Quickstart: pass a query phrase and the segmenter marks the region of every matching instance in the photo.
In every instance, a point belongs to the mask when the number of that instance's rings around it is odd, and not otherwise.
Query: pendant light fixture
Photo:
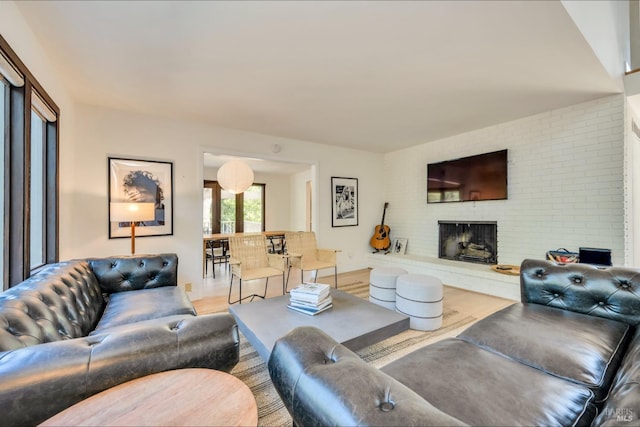
[[[250,166],[244,162],[239,160],[231,160],[221,166],[217,173],[217,178],[218,182],[223,189],[234,194],[242,193],[248,189],[253,184],[254,174]]]

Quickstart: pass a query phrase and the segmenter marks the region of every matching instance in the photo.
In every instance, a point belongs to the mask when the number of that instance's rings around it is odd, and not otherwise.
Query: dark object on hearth
[[[546,255],[546,259],[552,261],[565,264],[568,263],[576,263],[580,262],[580,254],[575,252],[571,252],[564,248],[560,248],[556,250],[547,251]]]
[[[611,249],[595,248],[585,248],[581,247],[579,250],[579,262],[581,263],[597,265],[610,266],[612,265],[611,256]]]

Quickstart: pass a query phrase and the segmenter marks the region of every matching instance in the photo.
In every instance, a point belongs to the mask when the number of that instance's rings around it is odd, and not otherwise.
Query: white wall
[[[313,184],[313,179],[315,166],[311,166],[309,170],[298,173],[290,177],[291,198],[290,211],[290,230],[295,231],[306,231],[306,202],[307,182],[312,181],[312,193],[316,193],[316,188]],[[314,215],[318,214],[315,208],[316,212],[312,212],[312,225],[315,224]]]
[[[625,182],[626,184],[625,194],[626,200],[626,220],[625,225],[626,245],[628,253],[626,259],[628,265],[636,266],[640,266],[640,238],[635,237],[640,227],[640,173],[637,169],[640,164],[640,139],[637,134],[633,130],[633,125],[640,126],[640,119],[637,113],[631,104],[627,102],[625,128],[627,134],[626,139],[626,148],[625,152],[626,160],[625,170],[626,178]]]
[[[630,61],[630,39],[629,2],[616,0],[585,1],[567,0],[561,0],[561,2],[576,25],[608,73],[617,82],[619,89],[623,89],[623,80],[625,69],[625,63]]]
[[[624,264],[624,202],[623,198],[624,96],[616,95],[447,138],[385,155],[385,193],[390,204],[387,213],[392,238],[408,237],[407,254],[431,257],[438,257],[438,220],[494,220],[498,222],[498,250],[500,263],[519,264],[525,257],[541,258],[547,250],[564,247],[572,251],[582,247],[612,248],[614,264]],[[437,204],[426,204],[426,164],[505,148],[509,149],[508,180],[508,200]]]
[[[316,230],[321,247],[342,248],[338,261],[339,271],[349,271],[366,267],[369,237],[377,218],[382,195],[376,189],[382,187],[382,176],[377,172],[383,167],[382,155],[219,128],[199,123],[163,118],[79,104],[75,124],[77,139],[70,149],[75,153],[76,168],[73,175],[65,177],[72,190],[68,197],[70,206],[69,214],[61,218],[61,227],[66,230],[60,242],[62,259],[80,257],[125,254],[129,253],[129,241],[125,239],[108,240],[107,217],[107,159],[110,155],[124,157],[168,161],[174,161],[174,236],[140,238],[136,240],[137,253],[176,252],[180,258],[179,284],[190,282],[194,284],[192,297],[198,298],[202,281],[202,227],[201,222],[202,210],[203,152],[225,153],[276,160],[317,163],[317,201]],[[359,227],[331,228],[330,181],[330,176],[346,176],[360,178],[360,223]],[[283,148],[276,156],[270,149],[275,142]],[[274,228],[284,224],[274,223]]]

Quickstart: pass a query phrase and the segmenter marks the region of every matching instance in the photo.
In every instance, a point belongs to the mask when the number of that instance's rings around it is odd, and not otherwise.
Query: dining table
[[[284,239],[285,234],[289,231],[262,231],[264,232],[238,233],[226,233],[203,234],[203,277],[207,276],[206,275],[206,255],[207,245],[211,242],[227,242],[230,237],[238,236],[242,236],[246,234],[261,234],[265,236],[269,240],[273,250],[275,253],[275,245],[274,240],[279,239]]]

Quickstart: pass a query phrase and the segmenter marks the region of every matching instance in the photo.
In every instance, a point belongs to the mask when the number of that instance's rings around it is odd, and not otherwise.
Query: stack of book
[[[309,315],[315,315],[332,307],[332,299],[330,293],[330,286],[326,284],[312,283],[303,283],[290,291],[290,301],[287,308]]]

